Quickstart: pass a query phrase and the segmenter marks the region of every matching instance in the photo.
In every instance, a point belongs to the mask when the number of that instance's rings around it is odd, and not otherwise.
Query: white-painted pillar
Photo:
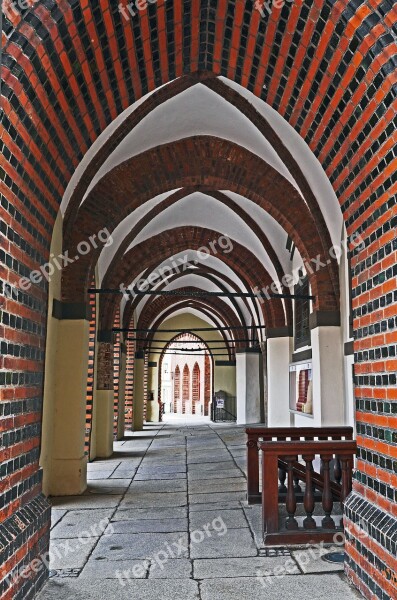
[[[133,431],[139,431],[143,430],[144,397],[144,359],[138,352],[135,357],[134,370],[134,382],[133,405]]]
[[[318,326],[311,330],[312,357],[313,371],[313,404],[314,426],[337,426],[345,424],[344,403],[344,387],[343,364],[344,358],[343,353],[342,334],[340,326]]]
[[[148,393],[153,392],[153,401],[148,396],[147,409],[147,422],[158,422],[160,418],[159,410],[158,395],[158,366],[157,362],[153,361],[149,361],[148,366]]]
[[[262,356],[260,351],[250,352],[238,352],[236,355],[236,379],[237,401],[237,424],[252,424],[261,422],[263,396],[262,363]]]
[[[268,427],[289,427],[291,424],[289,378],[289,367],[293,342],[293,338],[288,335],[283,337],[271,337],[266,340],[267,363],[267,377]]]

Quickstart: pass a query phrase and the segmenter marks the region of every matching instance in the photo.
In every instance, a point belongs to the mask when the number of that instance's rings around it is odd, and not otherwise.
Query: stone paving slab
[[[194,482],[195,481],[189,482],[189,494],[200,493],[223,492],[246,491],[247,487],[247,483],[244,477],[239,478],[225,479],[221,480],[206,482],[202,480]]]
[[[223,578],[256,577],[259,570],[262,574],[265,572],[273,572],[277,567],[284,566],[289,557],[261,558],[263,557],[235,558],[222,558],[213,559],[198,559],[193,561],[193,577],[196,579],[202,579]],[[291,573],[300,574],[301,572],[293,560],[288,567]]]
[[[243,506],[244,511],[255,540],[259,548],[263,546],[262,516],[262,505],[247,506]]]
[[[51,512],[51,527],[52,529],[60,522],[67,512],[67,510],[63,509],[57,509],[53,508]]]
[[[204,481],[227,478],[227,479],[234,478],[241,478],[242,474],[240,470],[236,468],[231,468],[227,469],[223,469],[214,471],[192,470],[194,471],[189,470],[188,475],[188,480],[193,481],[197,480]]]
[[[193,504],[215,503],[221,508],[224,502],[229,502],[233,500],[238,501],[245,501],[246,497],[246,491],[242,492],[225,492],[211,493],[193,494],[189,494],[189,502]]]
[[[112,518],[112,521],[127,520],[138,520],[152,519],[156,520],[161,518],[162,520],[186,518],[188,513],[187,506],[184,507],[162,507],[154,508],[132,509],[125,509],[121,508],[117,510]]]
[[[91,479],[100,480],[107,480],[113,474],[116,469],[116,466],[115,468],[107,469],[106,470],[92,469],[87,471],[87,478],[89,482]]]
[[[88,510],[78,511],[75,510],[67,512],[62,520],[51,532],[51,537],[54,539],[78,538],[80,535],[84,535],[87,531],[91,533],[86,537],[99,537],[105,530],[115,509],[103,509],[95,510],[86,511]]]
[[[128,494],[136,494],[157,492],[157,493],[180,492],[187,492],[187,485],[186,480],[154,480],[141,482],[134,479],[129,488]]]
[[[188,453],[187,461],[188,465],[197,463],[201,464],[203,463],[208,464],[216,462],[221,462],[226,461],[231,459],[230,454],[226,451],[219,451],[201,452],[197,451]]]
[[[193,570],[191,561],[187,559],[173,559],[167,561],[163,566],[162,570],[156,562],[152,562],[149,572],[149,579],[187,579],[192,578],[192,572]]]
[[[314,547],[309,549],[305,548],[301,550],[292,551],[292,556],[294,557],[303,573],[314,573],[337,572],[344,572],[344,564],[335,564],[324,561],[321,556],[328,552],[341,552],[341,548],[337,546],[324,546],[321,548]]]
[[[98,541],[98,537],[94,538],[85,538],[82,543],[75,539],[71,540],[54,540],[51,542],[50,565],[50,569],[73,569],[83,567]]]
[[[79,578],[102,579],[117,579],[119,572],[127,571],[132,572],[134,579],[146,579],[148,575],[150,563],[142,560],[122,560],[118,561],[98,560],[89,557],[88,561],[80,573]]]
[[[186,465],[163,465],[156,467],[151,466],[144,464],[138,469],[137,473],[142,473],[155,474],[153,475],[164,473],[186,473]]]
[[[221,509],[214,511],[202,511],[192,512],[190,515],[190,530],[201,528],[208,523],[213,521],[216,518],[221,518],[228,529],[248,528],[248,524],[242,509],[228,510]]]
[[[170,492],[166,493],[142,493],[138,495],[131,494],[120,503],[120,508],[139,508],[162,507],[170,507],[183,506],[187,504],[187,494],[182,492],[173,493]]]
[[[216,502],[210,503],[205,503],[191,504],[189,507],[190,514],[199,511],[214,511],[227,510],[242,509],[242,504],[238,499],[233,501],[224,501],[221,505]]]
[[[216,533],[211,531],[211,537],[206,537],[200,544],[191,544],[191,558],[207,558],[242,557],[257,556],[257,547],[253,541],[251,533],[248,528],[232,529],[227,530],[226,534],[221,536]]]
[[[123,581],[126,585],[119,584],[115,588],[115,581],[111,579],[94,581],[90,579],[79,579],[55,580],[50,580],[35,600],[160,600],[199,600],[198,583],[192,580],[171,580],[153,579],[145,580],[135,579],[129,582]]]
[[[177,557],[184,558],[188,558],[188,553],[187,549],[188,543],[188,535],[183,531],[178,533],[151,533],[129,534],[114,534],[101,538],[96,547],[92,555],[94,559],[100,557],[115,561],[130,559],[144,559],[161,552],[167,551],[167,544],[174,550]],[[183,545],[185,549],[180,546],[179,543]]]
[[[143,473],[139,471],[134,477],[134,481],[156,481],[169,480],[186,479],[186,472],[179,473],[160,473],[156,472],[155,474],[148,472]]]
[[[92,495],[82,496],[67,496],[50,498],[51,505],[56,508],[63,508],[67,510],[90,509],[88,510],[103,508],[116,508],[121,500],[122,496],[108,495],[102,495],[100,496],[93,494]]]
[[[189,464],[188,468],[189,472],[193,472],[202,471],[202,472],[209,471],[213,471],[224,470],[230,468],[235,468],[236,466],[234,461],[231,459],[220,462],[200,463],[193,463]]]
[[[310,600],[356,600],[363,597],[357,593],[337,574],[333,575],[325,574],[320,578],[315,575],[294,575],[277,578],[272,576],[270,583],[266,583],[265,588],[257,578],[237,578],[205,580],[201,584],[201,600],[229,600],[233,599],[240,600],[296,600],[300,598]]]
[[[136,519],[123,521],[119,520],[111,523],[111,528],[115,534],[130,533],[167,533],[187,531],[188,526],[188,522],[187,518],[183,519],[163,519]]]
[[[85,490],[84,496],[88,496],[92,494],[117,495],[122,495],[128,488],[131,482],[131,479],[125,480],[115,479],[109,478],[111,479],[99,480],[92,480],[88,482],[88,486],[86,492]],[[119,482],[122,481],[126,481],[126,484],[120,485]]]
[[[98,460],[87,464],[87,469],[90,473],[90,471],[101,470],[114,470],[120,464],[120,460],[119,459],[109,460],[104,459],[102,460]]]
[[[112,480],[113,479],[125,479],[123,478],[131,479],[135,475],[137,471],[137,467],[130,467],[126,464],[123,464],[115,470],[111,475]]]

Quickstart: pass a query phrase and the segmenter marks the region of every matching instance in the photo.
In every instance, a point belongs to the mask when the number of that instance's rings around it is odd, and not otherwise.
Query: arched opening
[[[170,414],[208,416],[208,408],[210,403],[212,391],[211,363],[210,348],[200,336],[186,332],[172,338],[164,349],[159,362],[159,388],[161,392],[161,412],[163,416]]]
[[[173,399],[174,397],[173,411],[174,413],[178,413],[180,405],[181,385],[180,370],[179,365],[177,365],[174,372],[174,390]]]
[[[182,414],[191,414],[191,390],[190,371],[189,367],[186,363],[183,369],[182,384]]]
[[[201,393],[200,370],[199,363],[195,362],[192,373],[192,414],[203,414],[203,403],[201,403]]]

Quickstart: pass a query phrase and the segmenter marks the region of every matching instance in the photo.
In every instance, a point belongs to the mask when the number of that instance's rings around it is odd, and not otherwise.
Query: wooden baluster
[[[299,477],[295,476],[294,477],[294,489],[296,494],[302,493],[302,489],[300,485],[300,481]]]
[[[334,467],[334,476],[335,482],[339,484],[340,485],[342,480],[342,476],[341,463],[339,457],[337,457],[335,458]]]
[[[324,485],[322,499],[322,506],[326,516],[322,520],[322,524],[323,528],[328,529],[335,529],[335,523],[331,515],[333,507],[333,500],[331,491],[330,470],[330,457],[321,457],[323,462],[323,471]]]
[[[314,511],[315,503],[314,497],[313,474],[313,465],[314,455],[309,455],[307,456],[303,456],[303,458],[306,462],[306,474],[305,485],[304,504],[304,508],[307,515],[303,522],[304,528],[307,529],[316,529],[316,522],[312,516]]]
[[[259,459],[258,436],[248,436],[247,447],[247,496],[248,504],[256,504],[260,502],[261,495],[259,489]]]
[[[297,457],[285,457],[287,464],[287,469],[288,487],[286,499],[286,509],[288,514],[288,518],[286,520],[286,530],[294,530],[298,529],[298,523],[295,518],[295,514],[297,506],[294,484],[293,464],[297,459]]]
[[[350,493],[352,489],[352,460],[346,456],[342,456],[341,459],[342,478],[341,495],[341,500],[342,508],[344,502],[346,498]]]
[[[343,514],[344,502],[350,493],[352,489],[352,461],[348,456],[343,456],[340,461],[341,463],[341,471],[342,473],[341,478],[342,482],[341,487],[341,496],[340,501]],[[343,516],[340,522],[340,525],[343,529]]]
[[[287,475],[287,471],[286,471],[285,467],[279,467],[278,472],[280,485],[279,486],[279,493],[285,493],[287,492],[287,488],[285,484],[286,479]]]

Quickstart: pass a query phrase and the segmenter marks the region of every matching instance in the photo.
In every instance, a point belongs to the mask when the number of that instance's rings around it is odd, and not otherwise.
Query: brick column
[[[125,396],[126,382],[127,360],[127,349],[125,344],[121,344],[120,353],[119,385],[118,406],[117,438],[117,440],[123,439],[125,434]]]
[[[98,355],[97,364],[97,381],[96,404],[96,452],[98,458],[106,458],[111,456],[113,452],[113,431],[114,397],[113,346],[111,332],[98,332],[98,336],[97,351]]]
[[[144,413],[144,377],[145,365],[144,354],[138,351],[135,355],[134,376],[133,412],[133,431],[140,431],[143,429]]]

